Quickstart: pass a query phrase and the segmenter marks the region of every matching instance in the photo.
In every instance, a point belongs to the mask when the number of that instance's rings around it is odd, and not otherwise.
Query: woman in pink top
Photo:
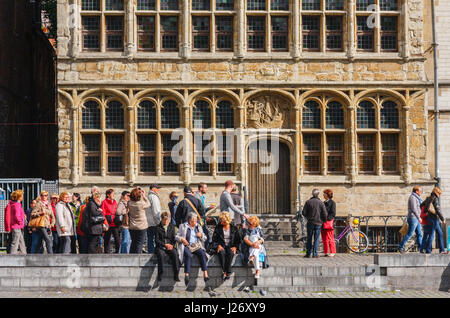
[[[21,202],[23,199],[23,190],[15,190],[11,195],[11,201],[9,202],[11,211],[10,215],[12,236],[11,249],[10,253],[13,254],[21,254],[27,254],[26,247],[22,231],[24,227],[25,223],[25,214]]]

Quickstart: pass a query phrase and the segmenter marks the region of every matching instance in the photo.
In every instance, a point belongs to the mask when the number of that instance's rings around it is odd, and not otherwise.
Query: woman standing
[[[219,217],[220,223],[217,225],[213,234],[211,247],[212,251],[218,255],[220,263],[222,267],[222,280],[224,281],[230,278],[231,272],[231,264],[234,256],[237,252],[237,250],[241,242],[239,232],[236,226],[231,224],[232,221],[229,212],[222,212]]]
[[[104,216],[101,209],[101,203],[100,199],[101,195],[99,192],[94,192],[87,205],[83,212],[81,230],[87,236],[88,252],[90,254],[95,254],[99,252],[100,241],[103,231],[105,220]]]
[[[65,254],[71,254],[71,237],[73,237],[75,233],[74,229],[75,225],[74,216],[71,208],[69,204],[70,200],[70,195],[66,192],[62,192],[59,197],[59,201],[56,205],[55,209],[56,213],[56,226],[59,238],[60,238],[60,253]]]
[[[12,237],[10,254],[18,254],[20,250],[20,254],[27,254],[26,247],[22,231],[25,225],[25,214],[21,202],[23,199],[23,190],[16,190],[11,194],[10,207],[10,221]]]
[[[55,219],[51,205],[49,201],[47,200],[48,196],[48,191],[42,191],[39,198],[36,199],[37,203],[31,214],[31,219],[46,215],[45,216],[45,221],[42,227],[37,227],[33,229],[32,240],[32,249],[31,254],[39,252],[42,241],[45,241],[47,252],[49,254],[53,254],[52,241],[49,236],[50,230],[55,224]]]
[[[129,227],[130,234],[131,238],[131,242],[130,253],[135,254],[141,254],[148,226],[146,214],[145,208],[146,209],[150,207],[150,203],[145,194],[145,191],[139,188],[137,188],[132,190],[130,196],[130,200],[128,203]]]
[[[439,248],[440,254],[447,254],[444,247],[443,239],[443,235],[441,227],[440,221],[445,224],[445,220],[441,212],[440,204],[438,199],[442,193],[442,191],[439,187],[435,186],[432,191],[431,195],[425,199],[425,201],[420,205],[425,207],[424,212],[427,216],[427,220],[430,226],[427,232],[428,232],[427,238],[424,243],[424,246],[428,255],[432,252],[432,244],[434,240],[434,236],[436,231],[437,237],[437,244]]]
[[[324,200],[325,198],[324,204],[326,208],[327,212],[327,221],[323,225],[321,232],[322,239],[324,250],[325,256],[331,257],[335,256],[336,250],[335,240],[334,235],[334,220],[336,213],[336,203],[332,200],[333,196],[333,190],[327,189],[323,191]]]
[[[109,228],[108,229],[104,236],[104,249],[105,253],[110,253],[111,245],[110,247],[111,236],[114,236],[115,253],[119,253],[121,244],[120,239],[119,228],[114,222],[116,214],[118,204],[114,198],[114,194],[115,194],[113,189],[108,189],[106,192],[106,197],[101,204],[101,208],[104,215],[108,223]]]

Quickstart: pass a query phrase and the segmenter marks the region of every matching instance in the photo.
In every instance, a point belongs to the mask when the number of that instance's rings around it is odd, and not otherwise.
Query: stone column
[[[69,10],[69,16],[61,16],[58,14],[58,20],[61,24],[64,23],[64,19],[65,17],[69,22],[70,43],[69,46],[70,47],[69,54],[72,57],[76,57],[80,51],[79,46],[79,41],[81,30],[81,17],[80,12],[82,7],[78,5],[78,0],[71,0]],[[58,13],[61,9],[58,3]]]
[[[402,56],[404,59],[408,59],[410,55],[409,44],[408,38],[409,22],[409,17],[408,13],[409,13],[407,2],[406,4],[406,0],[405,3],[402,7],[401,17],[400,18],[403,22],[401,25],[401,30],[403,30],[402,35],[403,39],[402,44]]]
[[[128,0],[126,4],[126,10],[125,14],[127,29],[127,40],[125,50],[125,54],[129,57],[127,58],[132,58],[133,54],[136,52],[136,48],[134,40],[134,0]]]
[[[184,146],[182,166],[182,180],[186,185],[190,184],[192,176],[192,168],[191,170],[192,162],[192,152],[191,127],[191,122],[190,111],[188,90],[184,90],[184,104],[182,108],[183,123],[184,131],[183,142]]]
[[[295,90],[295,95],[297,103],[294,108],[295,114],[294,124],[295,130],[295,142],[294,146],[295,152],[295,179],[298,180],[300,174],[301,158],[301,131],[300,133],[301,125],[300,117],[301,109],[301,105],[299,101],[299,90]]]
[[[403,147],[401,153],[403,152],[403,162],[402,177],[405,183],[408,185],[411,183],[412,174],[410,162],[410,140],[412,127],[409,127],[410,108],[409,104],[402,107],[404,116],[402,125],[404,134],[401,136]],[[408,99],[409,103],[412,102]]]
[[[242,59],[245,55],[245,44],[244,46],[245,40],[245,1],[243,0],[238,0],[237,2],[238,6],[237,7],[238,21],[237,25],[238,25],[237,31],[238,29],[238,44],[237,57]]]
[[[79,153],[80,155],[79,146],[79,109],[77,101],[77,91],[73,89],[72,95],[74,103],[71,108],[72,112],[72,152],[72,182],[73,186],[77,186],[79,182],[80,171],[79,162]]]
[[[190,54],[190,49],[189,40],[190,30],[189,21],[190,21],[189,17],[190,15],[189,0],[183,0],[182,13],[183,17],[182,19],[183,41],[181,51],[181,56],[186,59],[189,58]]]
[[[348,9],[347,30],[348,37],[347,48],[347,55],[350,60],[351,60],[355,57],[356,53],[355,27],[355,0],[349,0],[348,2],[348,6],[347,11]]]
[[[135,116],[135,110],[132,104],[127,106],[128,124],[126,130],[127,137],[128,141],[128,148],[129,150],[127,156],[128,164],[128,168],[126,172],[127,183],[131,186],[134,184],[137,172],[136,153],[137,153],[136,144],[135,127],[136,129]]]
[[[351,105],[349,105],[347,109],[348,111],[350,122],[350,136],[346,136],[351,140],[346,144],[350,145],[350,151],[346,154],[350,156],[349,160],[350,164],[346,168],[350,170],[346,173],[350,173],[350,178],[352,185],[356,185],[357,169],[357,145],[356,120],[356,113],[357,109],[355,103],[354,96],[354,92],[355,91],[351,90],[350,95],[351,101],[352,99]]]
[[[242,186],[244,186],[247,177],[245,168],[247,164],[247,160],[245,148],[245,135],[244,130],[246,127],[246,109],[243,103],[243,97],[244,93],[243,89],[240,89],[240,103],[237,107],[238,115],[239,113],[238,122],[234,125],[238,128],[236,132],[236,149],[237,153],[235,157],[236,163],[235,173],[236,173],[238,179],[242,182]]]
[[[293,11],[294,9],[293,16],[293,39],[292,50],[291,50],[293,59],[294,58],[299,58],[300,56],[300,49],[299,51],[300,43],[300,11],[299,0],[293,0]]]

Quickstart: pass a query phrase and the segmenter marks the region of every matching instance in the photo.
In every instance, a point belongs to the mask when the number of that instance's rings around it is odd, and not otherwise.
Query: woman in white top
[[[231,224],[231,215],[227,212],[222,212],[219,217],[220,223],[216,227],[213,235],[211,249],[211,254],[217,254],[223,271],[222,280],[224,281],[230,278],[231,272],[231,267],[233,258],[237,251],[241,242],[241,239],[238,230],[235,226]]]
[[[69,204],[70,200],[70,195],[66,192],[62,192],[59,197],[59,202],[55,205],[56,227],[57,231],[60,238],[60,253],[65,254],[70,254],[71,250],[71,237],[75,235],[74,224],[74,216],[71,208]]]

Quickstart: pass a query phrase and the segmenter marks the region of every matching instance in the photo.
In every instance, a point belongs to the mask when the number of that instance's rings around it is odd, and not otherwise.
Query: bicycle
[[[366,252],[369,246],[369,241],[367,235],[363,232],[357,229],[353,229],[353,228],[349,223],[335,240],[336,246],[338,246],[342,238],[345,236],[345,242],[348,249],[354,253],[359,254]],[[320,238],[318,252],[321,253],[323,252],[323,243],[321,237]]]

